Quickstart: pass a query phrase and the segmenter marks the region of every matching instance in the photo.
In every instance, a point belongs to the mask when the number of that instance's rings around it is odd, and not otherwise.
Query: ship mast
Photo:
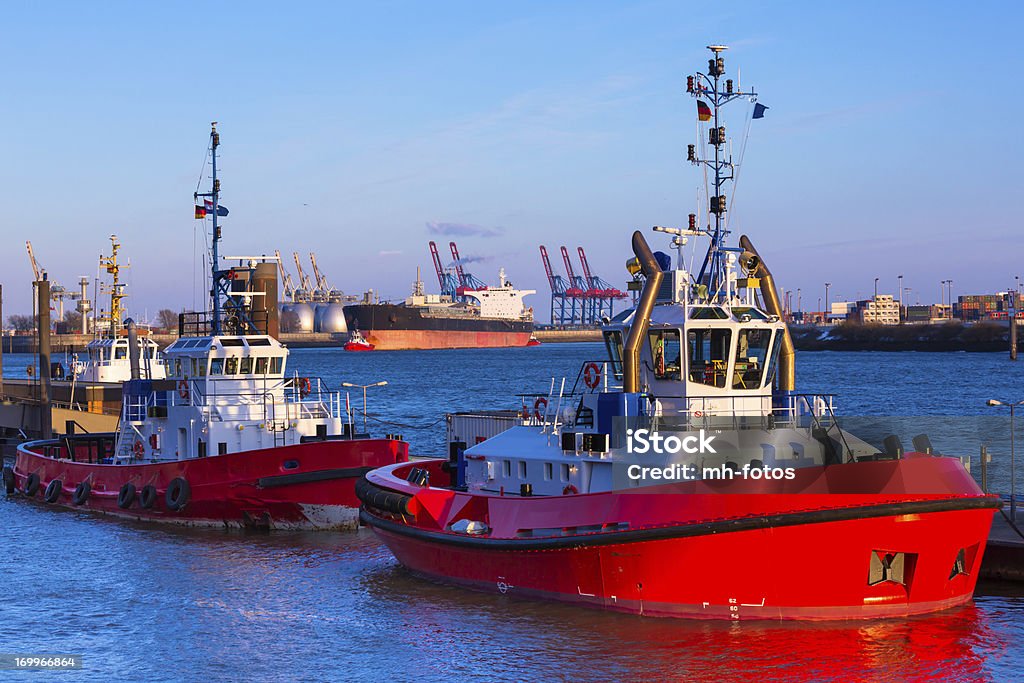
[[[211,325],[211,334],[216,336],[221,334],[221,294],[220,290],[223,286],[224,277],[227,272],[219,269],[219,244],[221,237],[221,233],[218,223],[220,182],[217,176],[217,149],[219,145],[219,134],[216,128],[217,122],[213,121],[211,125],[210,141],[212,176],[212,191],[207,193],[196,193],[194,197],[210,197],[212,202],[212,224],[213,228],[211,257],[212,283],[210,292],[212,301],[213,311]]]
[[[127,296],[124,292],[124,284],[119,281],[119,272],[122,266],[118,261],[118,253],[120,245],[116,235],[111,235],[111,257],[100,256],[100,264],[112,278],[110,292],[109,331],[110,337],[116,337],[121,327],[123,312],[121,304],[121,300]]]
[[[708,230],[711,236],[711,243],[697,278],[697,282],[706,286],[709,297],[713,295],[723,287],[725,276],[725,239],[729,232],[726,226],[727,197],[724,191],[725,182],[735,180],[735,170],[731,152],[725,149],[727,139],[725,128],[720,118],[721,107],[736,99],[747,98],[752,102],[756,101],[757,95],[752,89],[744,92],[735,87],[732,79],[724,79],[724,89],[721,79],[725,72],[724,59],[721,53],[729,48],[723,45],[708,45],[713,56],[708,62],[708,74],[698,72],[692,76],[687,76],[687,92],[697,100],[699,121],[711,121],[712,125],[708,132],[708,142],[713,151],[713,158],[702,158],[697,154],[696,145],[688,145],[688,160],[695,165],[703,165],[713,172],[714,195],[709,198],[709,219],[713,216],[713,226],[709,221]],[[696,216],[690,214],[690,230],[696,229]]]

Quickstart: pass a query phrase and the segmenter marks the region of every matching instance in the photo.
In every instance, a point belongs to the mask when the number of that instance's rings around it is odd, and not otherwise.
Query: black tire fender
[[[23,493],[29,497],[35,497],[40,485],[40,479],[37,473],[33,472],[28,475]]]
[[[157,497],[157,489],[151,484],[150,484],[143,487],[140,492],[139,499],[139,505],[144,509],[151,509],[155,504]]]
[[[77,486],[72,497],[72,503],[77,506],[85,503],[89,498],[91,491],[91,484],[87,481],[82,481]]]
[[[191,493],[190,486],[186,479],[178,477],[170,482],[166,491],[165,500],[168,509],[172,511],[178,511],[185,507],[189,502]]]
[[[129,482],[123,485],[119,491],[117,503],[119,508],[126,509],[130,507],[135,500],[136,496],[136,486]]]
[[[45,490],[44,495],[44,500],[48,503],[56,503],[59,499],[62,492],[63,484],[60,479],[55,479],[50,481]]]

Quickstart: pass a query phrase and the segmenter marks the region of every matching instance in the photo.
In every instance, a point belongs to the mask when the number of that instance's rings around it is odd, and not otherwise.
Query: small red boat
[[[367,341],[357,329],[351,332],[348,340],[344,346],[344,351],[353,351],[357,352],[374,350],[375,346]]]
[[[267,299],[277,291],[276,266],[263,257],[244,257],[238,267],[213,270],[213,313],[182,314],[178,339],[165,350],[166,379],[140,379],[138,349],[133,322],[128,327],[133,379],[123,384],[123,401],[118,432],[107,434],[80,434],[21,444],[14,467],[3,470],[7,493],[54,505],[138,519],[190,525],[216,525],[278,529],[328,529],[356,527],[358,516],[353,484],[370,469],[408,460],[408,444],[398,439],[355,438],[348,401],[315,378],[286,375],[287,349],[269,334],[274,304]],[[218,247],[221,235],[214,210],[212,263],[219,264]],[[215,126],[211,134],[214,169],[219,138]],[[215,171],[211,203],[216,208],[219,189]]]
[[[536,336],[531,334],[531,335],[526,345],[528,347],[538,346],[542,344],[541,343]]]
[[[689,229],[655,228],[671,235],[679,254],[674,270],[667,254],[652,252],[640,231],[633,234],[634,257],[627,265],[642,292],[635,308],[603,326],[608,361],[585,363],[570,391],[555,387],[523,405],[516,425],[494,436],[466,431],[451,439],[449,461],[394,464],[371,472],[356,485],[362,516],[409,571],[435,580],[508,595],[554,600],[650,616],[730,619],[851,619],[906,616],[955,607],[971,600],[998,498],[983,493],[957,458],[934,455],[926,435],[914,436],[914,452],[904,452],[899,435],[857,437],[835,416],[832,396],[795,394],[795,353],[772,276],[745,235],[737,248],[725,246],[725,195],[712,198],[713,225],[699,229],[692,214]],[[689,91],[710,103],[719,127],[719,105],[738,98],[753,101],[755,93],[720,89],[724,47],[712,46],[711,73],[690,78]],[[687,272],[681,250],[691,236],[711,238],[700,272]],[[732,175],[732,165],[720,155],[725,127],[711,133],[716,190]],[[702,163],[690,145],[690,161]]]

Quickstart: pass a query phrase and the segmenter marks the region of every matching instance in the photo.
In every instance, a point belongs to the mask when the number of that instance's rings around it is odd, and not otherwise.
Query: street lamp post
[[[901,273],[898,277],[899,286],[898,290],[899,296],[900,316],[900,320],[902,323],[904,314],[903,311],[904,302],[903,291],[903,286],[902,284],[904,276]]]
[[[824,317],[826,326],[828,324],[829,314],[829,289],[832,283],[826,282],[825,285],[825,300]]]
[[[1020,405],[1024,405],[1024,401],[1013,402],[991,399],[987,401],[987,405],[993,407],[1008,407],[1010,411],[1010,444],[1011,466],[1010,474],[1011,478],[1010,507],[1010,519],[1015,522],[1016,501],[1015,500],[1015,435],[1014,424],[1015,408]]]
[[[878,294],[878,283],[880,278],[876,277],[875,279],[874,277],[874,299],[877,300]]]
[[[364,428],[364,433],[367,433],[367,389],[371,387],[385,386],[389,383],[386,381],[379,381],[379,382],[363,385],[345,382],[341,384],[344,387],[357,388],[361,388],[363,392],[363,406]]]

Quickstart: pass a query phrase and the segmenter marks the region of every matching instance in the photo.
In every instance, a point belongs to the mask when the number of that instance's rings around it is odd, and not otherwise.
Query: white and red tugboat
[[[212,314],[183,314],[179,339],[166,349],[167,379],[140,379],[138,355],[131,356],[133,379],[125,383],[118,432],[107,434],[81,434],[20,445],[15,466],[4,471],[6,489],[49,504],[101,512],[132,518],[192,525],[216,525],[296,529],[353,528],[358,518],[354,484],[369,469],[408,460],[408,444],[400,440],[356,437],[344,407],[348,403],[339,393],[329,392],[319,380],[286,373],[288,350],[271,335],[277,288],[276,265],[264,257],[225,257],[242,261],[242,266],[213,270]],[[219,138],[215,125],[211,133],[213,188],[206,196],[218,208],[219,182],[216,177],[216,154]],[[221,235],[214,210],[212,264],[220,263],[218,248]],[[129,349],[140,347],[134,343],[134,324],[129,324]]]
[[[794,394],[794,351],[771,274],[745,236],[738,247],[726,247],[722,182],[732,176],[718,107],[733,99],[755,100],[755,95],[722,83],[724,47],[714,46],[709,72],[692,77],[688,86],[715,118],[709,153],[689,157],[712,168],[711,223],[705,228],[666,229],[679,251],[691,236],[711,241],[702,268],[693,273],[652,252],[640,231],[633,234],[634,259],[628,265],[643,288],[637,307],[604,326],[609,360],[583,366],[581,392],[554,390],[525,406],[518,425],[465,449],[454,443],[451,461],[403,463],[374,470],[357,484],[362,520],[373,528],[403,565],[418,575],[483,590],[654,616],[734,619],[837,619],[905,616],[958,606],[971,599],[998,498],[983,494],[957,458],[933,455],[924,435],[915,436],[915,452],[905,452],[893,436],[879,449],[841,428],[830,396]],[[652,453],[655,432],[661,440],[662,453]],[[606,388],[609,371],[622,386]]]
[[[374,350],[375,346],[367,341],[360,332],[356,329],[349,334],[349,339],[343,347],[345,351],[361,352]]]

